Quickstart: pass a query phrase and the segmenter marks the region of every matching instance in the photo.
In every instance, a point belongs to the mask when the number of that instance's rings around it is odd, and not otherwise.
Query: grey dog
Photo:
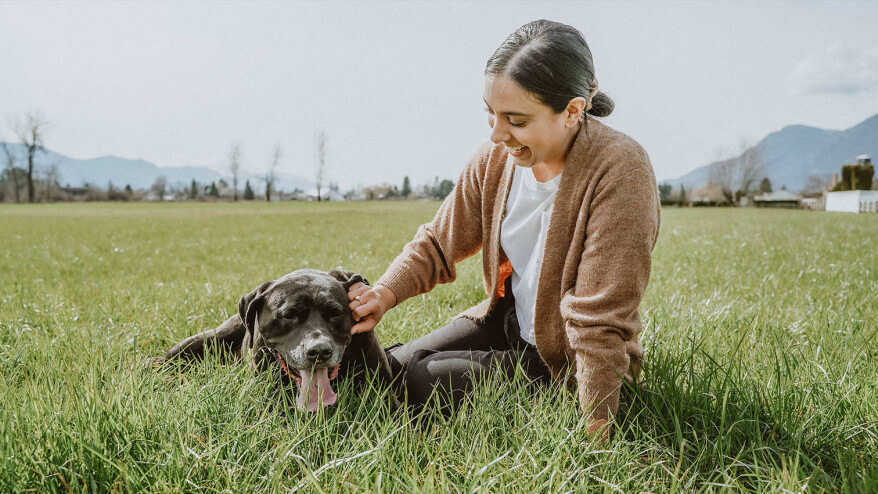
[[[391,389],[392,377],[386,355],[373,331],[351,335],[352,318],[347,293],[349,287],[358,282],[368,283],[360,274],[338,269],[326,272],[303,268],[260,286],[240,298],[238,312],[218,327],[187,338],[156,360],[159,365],[170,360],[200,358],[212,347],[227,356],[237,359],[249,359],[251,367],[259,371],[278,370],[285,385],[292,379],[297,385],[296,405],[299,409],[313,411],[335,404],[337,397],[330,381],[340,376],[354,379],[354,390],[362,386],[368,370],[377,373],[378,384]],[[399,403],[393,397],[394,409]]]

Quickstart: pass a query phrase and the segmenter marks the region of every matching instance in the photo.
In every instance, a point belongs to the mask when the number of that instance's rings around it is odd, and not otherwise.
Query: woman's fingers
[[[349,300],[354,301],[356,297],[361,296],[367,291],[369,291],[370,287],[362,282],[360,282],[351,286],[348,291]]]
[[[365,300],[359,301],[354,300],[350,304],[354,321],[359,321],[375,312],[378,307],[377,301],[367,301]]]
[[[388,308],[386,295],[383,300],[381,293],[372,287],[362,283],[358,283],[349,287],[348,294],[350,302],[349,307],[352,312],[352,318],[357,322],[352,328],[351,333],[355,334],[369,331],[374,329]]]
[[[349,307],[353,313],[353,318],[358,321],[365,315],[363,312],[357,313],[356,310],[361,307],[367,302],[369,298],[368,294],[371,290],[369,286],[362,283],[358,283],[351,286],[348,291],[349,303]]]
[[[368,318],[363,320],[352,326],[351,330],[351,334],[356,334],[370,331],[374,329],[377,323],[377,321],[373,318]]]

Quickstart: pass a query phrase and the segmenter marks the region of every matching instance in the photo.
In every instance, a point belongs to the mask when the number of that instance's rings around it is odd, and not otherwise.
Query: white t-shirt
[[[500,238],[501,246],[512,266],[511,286],[515,301],[515,308],[523,340],[535,345],[534,330],[534,315],[537,290],[547,231],[554,201],[561,175],[546,182],[538,182],[530,168],[515,166],[513,179],[501,228]]]

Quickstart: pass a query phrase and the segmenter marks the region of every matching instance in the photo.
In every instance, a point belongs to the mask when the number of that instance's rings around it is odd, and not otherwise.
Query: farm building
[[[718,205],[728,203],[720,187],[709,185],[708,186],[697,188],[691,191],[689,198],[690,203],[693,205]]]
[[[755,207],[791,208],[796,209],[799,205],[799,197],[784,188],[776,191],[756,195],[753,200]]]
[[[878,212],[878,190],[852,190],[848,191],[828,192],[825,195],[825,211],[850,212],[854,213],[863,212]]]

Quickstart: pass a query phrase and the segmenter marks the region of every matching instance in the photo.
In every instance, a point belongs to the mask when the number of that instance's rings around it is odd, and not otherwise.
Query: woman
[[[413,341],[386,349],[394,372],[402,373],[410,404],[422,405],[437,387],[451,394],[456,404],[471,390],[473,382],[493,368],[511,374],[519,361],[531,379],[546,382],[556,378],[577,389],[580,406],[587,415],[589,431],[609,437],[609,424],[617,409],[622,379],[637,379],[641,358],[639,305],[650,276],[651,254],[659,229],[659,199],[653,171],[646,152],[633,139],[596,121],[592,116],[609,116],[615,104],[598,87],[590,51],[580,31],[564,24],[541,20],[526,24],[510,35],[487,62],[484,98],[489,112],[490,140],[471,158],[454,188],[431,222],[421,227],[373,288],[359,283],[349,290],[356,332],[372,330],[386,311],[408,298],[455,279],[455,264],[482,249],[485,286],[490,296],[446,326]]]

